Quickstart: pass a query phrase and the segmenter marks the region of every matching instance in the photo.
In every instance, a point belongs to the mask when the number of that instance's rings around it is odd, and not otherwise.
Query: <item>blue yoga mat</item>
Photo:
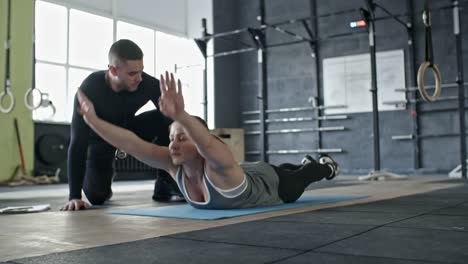
[[[130,215],[160,217],[175,218],[203,220],[213,220],[248,215],[260,213],[287,209],[313,205],[323,204],[356,199],[360,199],[366,197],[365,195],[302,195],[296,202],[272,206],[241,209],[227,209],[219,210],[197,209],[187,204],[169,206],[134,209],[109,211],[108,214]]]

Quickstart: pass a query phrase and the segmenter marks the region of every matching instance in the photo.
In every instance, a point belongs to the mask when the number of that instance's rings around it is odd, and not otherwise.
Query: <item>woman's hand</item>
[[[178,80],[177,85],[178,89],[176,89],[176,85],[173,74],[171,73],[169,78],[169,74],[166,70],[165,79],[163,75],[160,76],[160,84],[161,96],[159,102],[159,108],[162,113],[168,117],[174,120],[178,120],[178,117],[185,113],[184,107],[184,100],[182,92],[182,86],[180,80]]]

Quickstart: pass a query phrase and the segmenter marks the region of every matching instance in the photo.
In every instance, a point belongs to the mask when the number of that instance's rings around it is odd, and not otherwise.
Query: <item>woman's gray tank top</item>
[[[268,163],[262,162],[256,162],[252,163],[244,163],[240,164],[244,172],[245,178],[243,182],[237,187],[227,190],[220,189],[213,184],[204,172],[203,176],[206,189],[208,194],[207,201],[203,202],[198,202],[191,200],[187,193],[183,179],[185,175],[181,166],[178,169],[176,177],[178,185],[187,202],[195,208],[206,209],[220,209],[243,208],[274,205],[283,203],[278,194],[278,189],[279,179],[275,171]]]

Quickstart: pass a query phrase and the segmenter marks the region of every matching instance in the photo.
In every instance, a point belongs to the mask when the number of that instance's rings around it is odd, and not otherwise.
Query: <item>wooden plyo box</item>
[[[233,153],[235,158],[238,162],[242,162],[245,158],[244,135],[244,129],[238,128],[218,128],[210,130],[211,134],[218,136],[221,139],[228,145]]]

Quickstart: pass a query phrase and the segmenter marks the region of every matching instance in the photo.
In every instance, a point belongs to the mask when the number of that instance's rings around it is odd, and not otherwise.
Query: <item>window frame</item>
[[[99,12],[99,10],[92,10],[76,6],[71,3],[62,3],[54,1],[44,0],[39,0],[35,3],[42,2],[52,4],[64,7],[66,8],[66,58],[64,63],[61,63],[52,61],[36,59],[36,63],[63,67],[65,71],[65,85],[66,83],[65,91],[66,109],[64,110],[72,109],[73,103],[68,101],[71,91],[75,91],[69,87],[70,77],[70,69],[84,70],[93,72],[106,69],[100,69],[76,65],[70,63],[70,16],[71,10],[75,10],[107,18],[112,20],[112,42],[116,42],[118,29],[117,27],[118,21],[147,29],[152,30],[153,34],[154,45],[153,56],[154,54],[153,63],[153,72],[146,72],[149,74],[157,77],[156,73],[157,67],[157,45],[158,47],[157,38],[158,32],[171,35],[175,37],[186,38],[186,37],[176,33],[169,33],[158,29],[154,26],[151,26],[136,22],[129,19],[124,19],[116,16],[115,12],[110,15],[103,12]],[[45,120],[44,117],[38,117],[33,115],[33,121],[45,121],[55,123],[71,123],[70,115],[65,115],[66,120],[52,118]],[[51,98],[52,102],[53,98]]]

